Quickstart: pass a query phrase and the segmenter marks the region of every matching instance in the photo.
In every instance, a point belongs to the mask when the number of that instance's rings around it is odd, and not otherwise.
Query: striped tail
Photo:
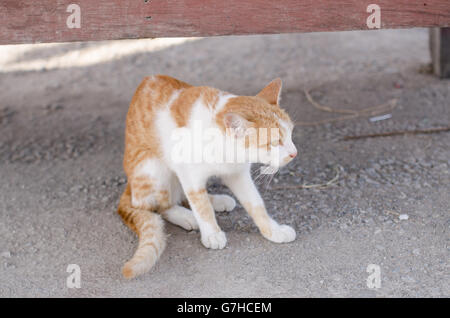
[[[118,209],[118,213],[122,218],[125,224],[133,230],[139,236],[139,241],[137,249],[134,255],[124,266],[122,270],[124,277],[129,278],[133,278],[150,270],[156,262],[166,246],[164,231],[164,224],[160,215],[149,211],[131,207],[131,193],[130,186],[128,185],[120,200]]]

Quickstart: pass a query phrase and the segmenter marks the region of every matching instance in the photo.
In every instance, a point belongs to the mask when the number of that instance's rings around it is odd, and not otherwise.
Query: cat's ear
[[[278,105],[279,103],[281,93],[282,83],[281,78],[277,78],[272,81],[263,89],[255,96],[257,96],[267,101],[268,103]]]
[[[243,137],[246,133],[247,129],[252,127],[252,123],[244,118],[240,115],[236,113],[231,112],[229,113],[224,114],[223,121],[225,128],[230,129],[233,134],[237,137]]]

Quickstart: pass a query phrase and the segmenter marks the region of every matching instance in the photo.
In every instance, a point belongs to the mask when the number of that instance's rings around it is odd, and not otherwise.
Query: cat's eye
[[[271,142],[271,146],[276,147],[279,145],[279,140],[272,140]]]

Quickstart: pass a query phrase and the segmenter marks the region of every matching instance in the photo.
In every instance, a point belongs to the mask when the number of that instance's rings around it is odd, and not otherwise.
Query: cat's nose
[[[289,155],[291,158],[295,158],[297,156],[297,152],[292,152],[294,153],[290,153]]]

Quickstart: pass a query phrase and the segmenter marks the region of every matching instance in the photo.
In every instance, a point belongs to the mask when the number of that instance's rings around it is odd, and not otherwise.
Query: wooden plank
[[[430,46],[433,70],[434,74],[443,78],[450,78],[450,28],[430,28]]]
[[[208,36],[238,34],[255,34],[369,29],[366,22],[369,15],[367,8],[369,4],[376,3],[381,8],[381,28],[440,27],[450,26],[450,0],[309,0],[147,0],[38,0],[32,1],[0,0],[0,44],[99,40],[129,38],[189,36]],[[80,28],[68,28],[67,20],[71,13],[66,10],[70,4],[79,5],[81,21]]]

